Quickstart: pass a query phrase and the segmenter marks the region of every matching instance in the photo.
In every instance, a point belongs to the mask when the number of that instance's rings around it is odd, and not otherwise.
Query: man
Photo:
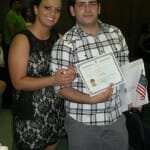
[[[67,115],[65,124],[68,137],[69,150],[128,150],[128,135],[125,123],[125,119],[121,111],[120,96],[119,86],[112,88],[111,84],[106,91],[90,98],[88,90],[82,80],[81,76],[77,72],[77,76],[71,85],[67,85],[64,87],[55,87],[56,93],[63,98],[64,98]],[[98,20],[98,16],[101,10],[100,0],[70,0],[70,9],[72,16],[74,16],[76,20],[76,23],[55,45],[52,52],[52,67],[54,71],[69,64],[73,66],[88,59],[93,58],[99,55],[110,53],[114,54],[120,66],[128,62],[128,49],[124,37],[119,29],[113,26],[104,23]]]

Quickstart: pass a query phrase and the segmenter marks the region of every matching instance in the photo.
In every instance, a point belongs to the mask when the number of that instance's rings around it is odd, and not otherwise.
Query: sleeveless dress
[[[65,135],[64,123],[65,113],[64,106],[64,102],[54,95],[53,87],[48,87],[39,90],[31,91],[14,91],[14,97],[13,95],[14,101],[14,132],[17,144],[20,150],[29,150],[31,149],[42,150],[48,145],[56,143],[59,138]],[[29,30],[25,30],[20,33],[25,35],[28,39],[30,46],[30,53],[27,72],[28,76],[37,77],[51,76],[50,66],[51,54],[51,50],[54,43],[58,38],[58,33],[54,30],[51,31],[51,35],[49,39],[45,40],[40,40],[35,37]]]

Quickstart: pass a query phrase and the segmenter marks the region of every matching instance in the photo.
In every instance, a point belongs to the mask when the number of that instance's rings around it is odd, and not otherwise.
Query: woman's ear
[[[34,6],[34,12],[36,16],[38,14],[38,10],[37,6]]]

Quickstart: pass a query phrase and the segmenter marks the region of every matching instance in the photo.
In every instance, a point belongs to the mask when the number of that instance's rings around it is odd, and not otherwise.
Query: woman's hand
[[[61,69],[56,72],[52,77],[52,81],[53,85],[65,85],[69,84],[73,81],[76,76],[76,74],[74,68],[71,66],[67,66],[69,67],[63,68]]]

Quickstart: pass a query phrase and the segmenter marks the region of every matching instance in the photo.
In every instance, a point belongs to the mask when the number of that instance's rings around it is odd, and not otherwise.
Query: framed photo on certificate
[[[114,86],[117,85],[121,84],[125,82],[125,79],[117,62],[113,53],[109,53],[107,54],[101,55],[97,57],[81,62],[77,64],[76,65],[77,70],[81,77],[85,85],[89,91],[90,96],[95,95],[103,91],[112,83]]]

